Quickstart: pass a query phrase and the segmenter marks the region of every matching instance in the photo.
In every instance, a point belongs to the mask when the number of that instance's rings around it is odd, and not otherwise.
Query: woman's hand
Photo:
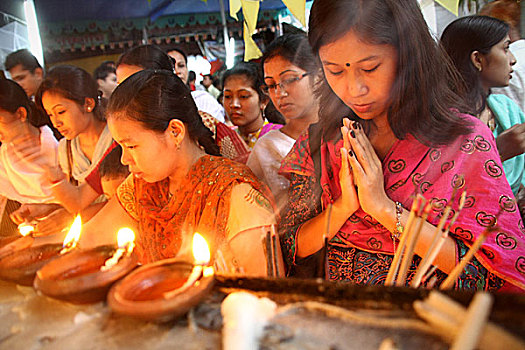
[[[349,139],[350,131],[347,125],[344,125],[341,129],[343,140],[343,148],[340,149],[341,155],[341,167],[339,173],[339,178],[341,190],[340,207],[348,210],[348,217],[350,217],[360,206],[351,167],[349,161],[349,153],[351,150],[351,145]],[[335,205],[340,204],[337,201]]]
[[[57,204],[22,204],[19,208],[10,214],[11,219],[14,223],[18,225],[25,221],[28,222],[42,218],[50,214],[57,209],[61,208],[61,206]]]
[[[360,205],[363,210],[377,219],[379,214],[386,208],[390,206],[392,202],[387,196],[384,189],[384,182],[382,165],[371,144],[359,123],[350,121],[346,117],[343,121],[346,128],[346,137],[351,147],[352,152],[349,151],[347,158],[351,167],[354,181],[357,186],[357,193]]]
[[[44,218],[39,220],[38,221],[35,227],[34,236],[44,236],[53,235],[61,232],[65,229],[71,226],[75,217],[63,208],[61,208],[54,211]]]
[[[525,152],[525,123],[517,124],[508,129],[504,131],[496,138],[496,142],[497,148],[501,158],[501,162],[512,158]]]

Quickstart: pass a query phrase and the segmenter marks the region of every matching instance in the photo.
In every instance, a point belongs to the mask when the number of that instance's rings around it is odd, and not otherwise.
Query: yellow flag
[[[459,2],[459,0],[434,0],[446,9],[452,13],[456,16],[458,16]]]
[[[306,27],[305,8],[305,4],[306,0],[282,0],[285,5],[286,5],[288,9],[293,15],[293,16],[297,18],[303,26],[304,27]]]
[[[258,58],[262,56],[262,53],[254,41],[251,36],[256,30],[260,1],[241,0],[243,15],[244,19],[243,32],[243,36],[245,44],[245,49],[244,60],[248,61],[252,59]]]
[[[250,60],[258,58],[262,56],[262,53],[252,38],[250,33],[251,33],[248,29],[245,22],[243,32],[244,44],[245,44],[244,57],[244,61],[250,61]]]
[[[237,13],[240,11],[241,7],[241,1],[239,0],[229,0],[230,14],[231,17],[238,21]]]

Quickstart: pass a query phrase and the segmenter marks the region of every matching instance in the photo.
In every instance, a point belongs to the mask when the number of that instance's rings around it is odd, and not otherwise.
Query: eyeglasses
[[[301,75],[284,79],[279,83],[275,84],[276,83],[270,84],[266,84],[262,86],[262,90],[266,93],[276,94],[277,92],[277,87],[279,86],[280,87],[282,91],[287,91],[287,88],[291,85],[299,81],[306,76],[310,74],[311,73],[307,72]]]

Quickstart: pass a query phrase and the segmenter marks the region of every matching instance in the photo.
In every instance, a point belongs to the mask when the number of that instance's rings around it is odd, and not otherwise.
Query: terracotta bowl
[[[105,245],[86,250],[77,250],[61,256],[42,267],[37,273],[34,282],[34,287],[45,295],[57,299],[77,304],[93,303],[105,300],[109,289],[115,281],[119,280],[135,268],[137,264],[137,260],[134,254],[122,257],[114,266],[107,270],[101,272],[100,268],[106,263],[104,262],[113,255],[117,248],[114,246]]]
[[[187,280],[193,268],[191,264],[175,259],[169,259],[142,266],[124,278],[112,287],[108,295],[108,305],[117,313],[134,317],[149,321],[165,322],[185,314],[194,306],[200,303],[203,298],[210,293],[214,280],[214,276],[203,277],[192,287],[182,293],[165,299],[164,293],[169,292],[181,287]]]
[[[0,259],[6,256],[11,254],[16,251],[27,248],[33,243],[34,239],[33,237],[29,236],[24,237],[19,235],[14,236],[2,237],[0,239]]]
[[[17,283],[18,284],[28,286],[32,286],[37,271],[46,264],[59,256],[62,249],[62,243],[58,243],[56,244],[48,244],[17,250],[1,258],[0,259],[0,279]]]

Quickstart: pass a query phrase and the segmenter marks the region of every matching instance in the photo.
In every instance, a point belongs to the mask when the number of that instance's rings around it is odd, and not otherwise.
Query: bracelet
[[[396,213],[395,230],[392,235],[393,238],[399,239],[404,230],[404,228],[402,224],[401,223],[401,217],[403,210],[401,203],[397,202],[395,202],[396,209]]]

